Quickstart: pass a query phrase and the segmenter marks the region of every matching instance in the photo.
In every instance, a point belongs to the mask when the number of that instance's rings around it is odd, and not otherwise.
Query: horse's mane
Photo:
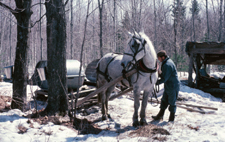
[[[141,36],[141,37],[145,39],[153,56],[154,56],[154,60],[155,59],[157,58],[155,50],[153,45],[151,41],[147,35],[143,32],[139,32],[139,33]]]

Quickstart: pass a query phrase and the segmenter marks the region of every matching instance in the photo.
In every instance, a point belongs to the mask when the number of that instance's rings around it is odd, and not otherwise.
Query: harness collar
[[[141,59],[137,62],[137,66],[138,70],[139,70],[146,73],[153,73],[157,71],[157,61],[154,68],[149,68],[144,64],[143,59]]]

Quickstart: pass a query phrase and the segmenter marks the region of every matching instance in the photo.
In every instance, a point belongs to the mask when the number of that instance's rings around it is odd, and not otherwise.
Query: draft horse
[[[133,127],[137,127],[139,125],[147,125],[146,116],[146,108],[149,94],[152,93],[153,89],[158,77],[156,60],[157,58],[155,50],[153,44],[145,34],[140,32],[138,35],[136,32],[133,34],[129,33],[131,37],[130,38],[127,46],[122,54],[109,53],[102,57],[97,64],[97,88],[101,87],[106,83],[118,77],[122,76],[124,72],[127,72],[135,68],[138,72],[125,79],[120,82],[121,85],[133,88],[134,102]],[[111,117],[108,113],[108,103],[110,95],[114,89],[116,84],[106,89],[98,94],[99,101],[101,101],[102,119],[103,121]],[[138,110],[140,105],[140,101],[139,99],[141,91],[143,91],[143,97],[140,114],[140,123],[138,120]]]

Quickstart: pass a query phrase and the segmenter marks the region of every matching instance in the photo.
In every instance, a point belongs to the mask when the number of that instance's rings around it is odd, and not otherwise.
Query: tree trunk
[[[73,59],[73,0],[71,0],[71,18],[70,29],[71,43],[70,42],[71,50],[70,48],[71,54],[71,59]]]
[[[10,57],[10,63],[9,61],[10,65],[12,65],[12,58],[11,54],[12,50],[12,39],[11,41],[12,35],[11,37],[12,33],[11,35],[12,31],[12,15],[10,12],[10,27],[9,40],[10,46],[10,50],[9,57],[10,55],[9,59]],[[11,0],[10,0],[10,4],[11,2]]]
[[[225,42],[225,0],[224,1],[224,14],[223,12],[224,17],[223,28],[222,33],[223,31],[223,42]]]
[[[206,0],[206,16],[207,20],[206,18],[207,22],[207,41],[206,39],[207,43],[209,40],[209,36],[210,32],[209,29],[209,25],[208,12],[208,0]]]
[[[49,115],[53,115],[57,113],[58,111],[62,115],[66,115],[68,108],[67,88],[66,79],[66,28],[65,9],[64,4],[62,0],[53,0],[55,1],[50,1],[45,3],[46,9],[47,25],[47,58],[48,60],[47,65],[47,69],[48,91],[48,104],[45,110],[45,112]]]
[[[18,108],[19,109],[23,111],[24,111],[26,106],[27,100],[27,90],[28,70],[28,64],[27,59],[28,55],[27,55],[29,47],[29,41],[30,27],[29,29],[30,23],[30,18],[32,14],[32,12],[30,8],[31,6],[32,0],[23,1],[19,0],[15,0],[17,9],[23,9],[23,11],[18,12],[20,13],[15,14],[15,16],[17,20],[17,37],[16,54],[14,66],[13,83],[13,99],[11,104],[11,108],[14,109]]]
[[[114,15],[113,20],[114,34],[113,38],[114,36],[114,42],[113,40],[114,44],[113,43],[114,47],[114,51],[118,52],[118,50],[116,44],[116,39],[117,35],[116,30],[116,22],[117,18],[115,17],[117,17],[116,8],[116,0],[114,0]]]
[[[138,25],[139,31],[143,30],[141,29],[142,27],[141,17],[142,13],[142,6],[143,0],[140,0],[140,7],[139,11],[140,9],[139,14],[139,23],[138,21],[139,25],[138,23],[139,27]]]
[[[158,49],[157,44],[157,33],[156,20],[157,17],[156,12],[155,0],[154,1],[154,45],[155,49]]]
[[[85,22],[84,29],[83,42],[82,40],[81,50],[80,61],[81,63],[79,69],[79,76],[78,83],[79,85],[81,80],[81,76],[82,64],[83,64],[82,60],[84,48],[84,46],[86,38],[87,25],[89,14],[89,12],[90,0],[88,0],[87,12]],[[77,97],[75,101],[75,105],[77,104],[77,100],[79,97],[79,89],[77,89]],[[75,114],[76,112],[76,106],[75,107]]]
[[[41,24],[41,20],[42,14],[41,16],[42,11],[41,7],[42,9],[42,4],[41,4],[40,4],[40,22],[39,21],[40,26],[39,24],[40,28],[40,50],[41,54],[40,52],[41,60],[43,59],[43,55],[42,42],[43,38],[42,40],[42,31],[41,33],[42,29]],[[41,3],[41,1],[41,0],[40,1],[40,2]]]
[[[196,42],[195,33],[195,15],[194,10],[195,8],[193,4],[192,11],[192,24],[193,38],[194,42]],[[194,0],[194,1],[195,1],[196,0]]]
[[[100,56],[103,57],[103,45],[102,34],[103,24],[103,20],[102,22],[103,18],[102,19],[103,15],[103,6],[104,0],[102,0],[102,1],[100,4],[100,0],[98,0],[99,12],[99,16],[100,30],[99,36],[100,44]]]
[[[219,21],[219,27],[218,31],[219,31],[218,41],[220,42],[222,38],[221,35],[222,37],[222,8],[223,0],[220,0],[220,4],[219,15],[220,16]]]
[[[174,22],[174,46],[175,60],[175,65],[177,69],[177,45],[176,47],[177,42],[176,44],[177,38],[177,32],[178,28],[177,30],[178,26],[178,22],[180,17],[179,18],[179,13],[178,15],[176,14],[175,13]],[[175,0],[174,1],[174,7],[176,7],[175,2]],[[178,8],[180,6],[178,2]],[[179,10],[178,12],[180,12]]]

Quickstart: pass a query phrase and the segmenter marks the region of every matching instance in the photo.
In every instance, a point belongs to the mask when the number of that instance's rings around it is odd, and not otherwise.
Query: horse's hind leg
[[[101,108],[102,116],[102,120],[107,120],[107,114],[106,116],[107,112],[106,114],[107,109],[106,111],[106,106],[105,99],[106,101],[105,91],[102,92],[98,95],[101,95]]]
[[[144,91],[142,102],[141,110],[140,114],[141,120],[140,121],[140,125],[147,125],[148,124],[146,120],[146,110],[148,99],[149,93],[151,92],[147,91]]]
[[[114,86],[109,87],[106,92],[106,98],[105,102],[106,106],[105,104],[106,108],[106,113],[109,119],[110,118],[111,118],[110,114],[108,114],[108,106],[109,98],[116,85],[112,85]]]

